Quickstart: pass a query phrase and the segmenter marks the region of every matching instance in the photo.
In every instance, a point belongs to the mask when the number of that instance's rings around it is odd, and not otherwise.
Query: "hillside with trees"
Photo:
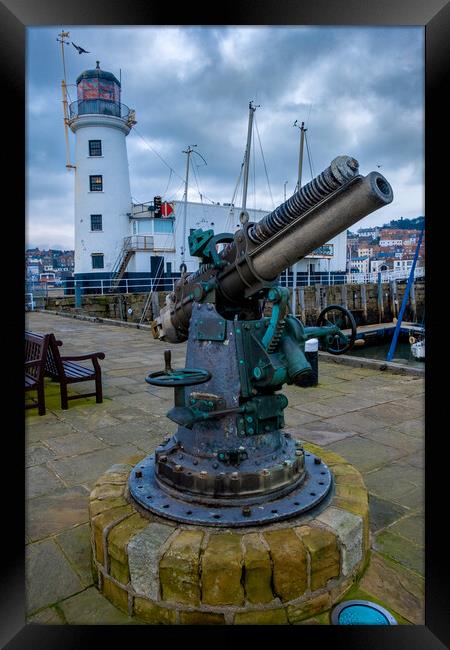
[[[401,218],[397,220],[392,220],[387,224],[385,224],[381,227],[385,228],[396,229],[413,229],[420,230],[423,226],[425,218],[424,216],[418,216],[420,217],[409,219],[411,218]]]

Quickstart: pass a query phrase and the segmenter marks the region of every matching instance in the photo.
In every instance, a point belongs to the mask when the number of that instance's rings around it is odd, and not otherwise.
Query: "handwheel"
[[[150,384],[165,387],[174,387],[174,388],[204,383],[211,378],[211,373],[203,369],[172,369],[171,364],[171,351],[166,349],[164,353],[165,363],[165,370],[150,373],[144,380]]]
[[[356,338],[357,330],[354,318],[350,311],[339,305],[329,305],[320,312],[317,321],[317,326],[322,327],[322,326],[339,327],[340,333],[331,333],[326,342],[326,349],[330,354],[339,355],[345,353],[353,347]],[[350,335],[343,334],[343,330],[350,329]]]

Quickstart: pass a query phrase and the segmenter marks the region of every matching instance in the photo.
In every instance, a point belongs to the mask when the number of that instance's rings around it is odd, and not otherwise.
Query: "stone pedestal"
[[[92,535],[93,572],[100,591],[116,606],[131,616],[152,624],[298,624],[331,608],[361,576],[367,564],[369,552],[368,496],[360,473],[343,458],[314,445],[305,443],[304,448],[321,457],[332,471],[334,482],[331,495],[323,506],[315,511],[279,523],[238,529],[222,529],[182,524],[142,511],[130,500],[127,484],[132,465],[115,465],[99,478],[90,496],[90,519]]]

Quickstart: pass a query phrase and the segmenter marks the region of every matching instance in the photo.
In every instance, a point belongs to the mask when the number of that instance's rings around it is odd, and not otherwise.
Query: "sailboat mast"
[[[253,116],[255,111],[257,107],[253,105],[253,101],[249,101],[249,115],[248,126],[247,141],[244,162],[243,194],[242,203],[242,208],[243,212],[246,208],[248,184],[249,168],[251,145],[253,122]]]
[[[303,159],[304,143],[305,133],[307,129],[304,128],[304,123],[302,120],[301,126],[297,127],[300,129],[300,143],[299,154],[298,173],[298,177],[296,191],[299,191],[301,187],[302,177]],[[295,317],[297,305],[297,278],[298,264],[294,264],[292,268],[293,272],[293,286],[292,299],[291,304],[292,312]],[[309,283],[309,262],[308,264],[308,285]],[[296,119],[293,126],[298,126]]]
[[[187,271],[185,260],[186,238],[187,210],[188,190],[189,178],[190,160],[190,156],[194,149],[192,148],[198,145],[189,145],[187,149],[182,152],[187,154],[186,172],[185,183],[184,204],[183,221],[182,236],[181,259],[180,270],[183,274]]]
[[[304,128],[304,122],[302,122],[300,127],[298,127],[300,130],[300,147],[299,152],[298,175],[298,179],[297,186],[296,190],[299,191],[301,187],[303,160],[304,143],[305,135],[307,129]],[[298,126],[296,120],[293,126]]]
[[[61,43],[61,52],[63,67],[63,74],[64,78],[61,82],[62,92],[62,98],[64,119],[66,154],[66,168],[69,169],[76,167],[70,163],[70,151],[68,133],[68,113],[67,88],[66,67],[65,63],[64,46],[67,44],[65,39],[69,39],[70,33],[62,31],[58,36],[57,41]]]

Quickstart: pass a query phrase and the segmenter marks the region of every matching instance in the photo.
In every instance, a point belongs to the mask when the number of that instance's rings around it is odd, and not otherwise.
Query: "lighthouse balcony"
[[[132,110],[124,104],[118,102],[101,99],[90,99],[88,100],[84,100],[72,102],[69,106],[69,119],[71,120],[84,115],[102,115],[118,117],[128,121],[132,115]]]

